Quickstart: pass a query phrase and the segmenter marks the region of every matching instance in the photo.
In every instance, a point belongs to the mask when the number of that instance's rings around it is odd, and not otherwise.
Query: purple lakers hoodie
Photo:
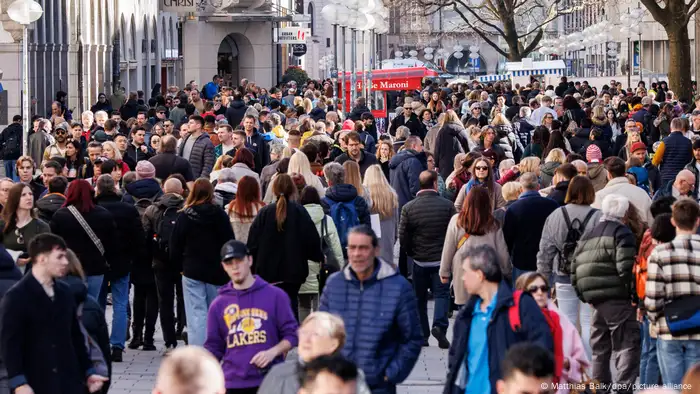
[[[235,290],[231,282],[221,287],[218,295],[209,308],[207,320],[207,337],[204,345],[221,363],[225,378],[227,389],[232,389],[258,387],[262,383],[265,373],[274,365],[283,361],[283,357],[278,357],[263,370],[249,362],[259,352],[272,348],[284,339],[288,340],[294,348],[298,343],[297,332],[298,324],[293,314],[288,297],[284,291],[255,276],[255,281],[250,288],[243,290]]]

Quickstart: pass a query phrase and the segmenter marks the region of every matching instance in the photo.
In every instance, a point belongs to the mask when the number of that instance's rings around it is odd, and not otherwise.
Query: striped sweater
[[[648,260],[648,266],[645,299],[644,303],[650,320],[658,328],[658,338],[666,340],[700,340],[700,334],[680,336],[675,337],[670,334],[664,314],[664,306],[675,299],[690,295],[700,295],[700,235],[679,235],[671,242],[658,245],[651,254]]]

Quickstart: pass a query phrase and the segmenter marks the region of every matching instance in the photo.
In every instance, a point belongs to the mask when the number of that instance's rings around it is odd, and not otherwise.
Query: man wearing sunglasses
[[[63,122],[58,124],[54,129],[54,136],[55,142],[47,147],[44,151],[43,158],[43,162],[48,161],[52,157],[57,156],[64,157],[65,155],[68,138],[68,131],[70,128],[67,123]]]
[[[462,121],[465,125],[467,121],[473,118],[478,120],[480,128],[489,124],[487,116],[483,114],[481,103],[477,102],[473,102],[470,107],[470,112],[465,114],[462,119]]]

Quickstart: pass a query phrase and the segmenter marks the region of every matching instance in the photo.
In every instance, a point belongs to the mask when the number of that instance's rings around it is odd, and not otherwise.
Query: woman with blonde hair
[[[230,168],[234,165],[233,160],[234,158],[228,155],[224,154],[217,159],[214,166],[212,171],[210,174],[210,181],[215,182],[218,178],[220,171],[225,168]]]
[[[115,142],[111,141],[106,141],[102,143],[103,155],[107,158],[115,161],[120,167],[123,175],[130,171],[129,166],[123,161],[123,157]]]
[[[566,163],[566,155],[564,151],[559,148],[555,148],[550,151],[546,157],[543,164],[540,167],[541,171],[540,180],[540,184],[543,189],[550,186],[556,170],[559,166]]]
[[[400,214],[398,210],[398,196],[387,180],[384,176],[380,166],[375,164],[369,167],[365,175],[363,186],[367,189],[369,198],[373,202],[370,206],[370,213],[379,215],[381,231],[380,244],[380,257],[392,264],[394,260],[394,246],[397,236],[398,223]]]
[[[310,163],[307,156],[303,152],[299,151],[291,155],[287,172],[290,176],[295,173],[303,176],[306,184],[315,188],[322,199],[325,195],[325,189],[319,177],[312,172]]]
[[[358,196],[362,197],[366,200],[368,207],[372,208],[372,200],[366,187],[362,183],[362,178],[360,170],[359,164],[353,160],[349,160],[342,164],[345,171],[345,183],[352,185],[357,189]]]
[[[298,358],[290,357],[283,363],[275,365],[266,376],[258,390],[257,394],[298,394],[299,387],[298,373],[302,365],[320,356],[340,354],[347,339],[344,322],[340,317],[326,312],[314,312],[304,319],[299,328],[299,335]],[[366,383],[363,371],[358,368],[358,377],[356,381],[356,394],[371,394],[370,390]]]
[[[519,176],[519,175],[527,172],[531,172],[535,173],[539,178],[540,174],[540,165],[541,161],[539,157],[533,156],[528,156],[530,157],[523,158],[518,165],[514,166],[509,170],[505,172],[497,182],[498,184],[503,185],[508,182],[515,181]]]
[[[306,114],[310,114],[313,109],[313,105],[312,100],[308,98],[304,98],[303,103],[304,110]]]
[[[504,206],[494,211],[494,217],[501,227],[503,226],[506,211],[510,205],[517,201],[520,195],[523,191],[522,186],[519,182],[515,181],[511,181],[503,185],[501,190],[503,197],[506,202]]]
[[[435,163],[439,173],[444,179],[448,178],[453,169],[454,158],[459,153],[471,151],[470,145],[468,141],[469,137],[464,127],[457,114],[452,110],[447,110],[445,115],[436,139],[434,149]]]

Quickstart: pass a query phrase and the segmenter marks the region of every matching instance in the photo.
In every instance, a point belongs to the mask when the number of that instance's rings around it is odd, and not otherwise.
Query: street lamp
[[[29,93],[28,40],[28,25],[38,20],[43,15],[43,10],[40,4],[32,0],[16,0],[7,8],[8,16],[15,22],[23,26],[22,54],[22,107],[23,129],[23,155],[28,155],[28,134],[30,127],[29,105],[30,99]]]
[[[631,44],[631,37],[634,35],[639,35],[640,56],[639,63],[639,72],[640,82],[642,79],[642,74],[641,54],[642,50],[641,45],[641,30],[639,26],[642,21],[644,14],[644,10],[640,8],[632,10],[628,9],[628,12],[620,17],[620,21],[622,25],[620,32],[622,35],[627,37],[628,55],[628,87],[631,87],[631,75],[633,71],[633,56]]]
[[[329,22],[333,27],[333,47],[336,54],[339,52],[337,41],[337,27],[343,25],[347,18],[347,9],[342,5],[335,3],[331,3],[324,6],[321,11],[321,14],[325,20]],[[334,96],[334,101],[337,108],[338,98],[339,96],[342,101],[344,86],[338,93],[337,85],[338,75],[338,63],[337,56],[334,56],[331,73],[331,78],[333,86]],[[343,43],[342,47],[343,57],[343,61],[345,60],[344,55],[345,42],[344,41],[344,29],[343,31]]]

